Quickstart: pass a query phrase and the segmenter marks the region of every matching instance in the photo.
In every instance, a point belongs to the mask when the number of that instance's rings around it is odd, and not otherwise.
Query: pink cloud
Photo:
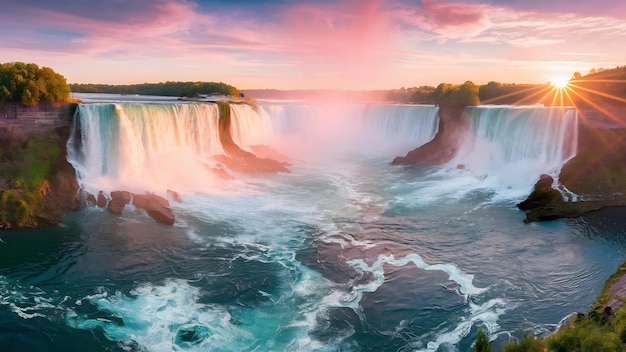
[[[606,16],[584,16],[579,14],[520,10],[508,6],[458,1],[343,0],[331,2],[286,2],[236,7],[204,9],[192,2],[180,0],[138,0],[127,3],[99,2],[92,6],[84,2],[51,5],[50,1],[40,0],[40,6],[31,5],[37,0],[4,3],[0,17],[0,60],[33,61],[54,67],[49,61],[55,59],[73,81],[109,82],[122,81],[128,83],[155,80],[223,80],[247,88],[280,87],[349,88],[373,88],[433,84],[459,76],[459,81],[470,79],[484,68],[491,73],[511,75],[537,66],[541,62],[554,62],[572,67],[583,57],[596,67],[623,65],[624,50],[617,44],[626,34],[626,24],[621,18]],[[489,80],[504,80],[490,76]]]
[[[298,4],[284,8],[281,17],[284,21],[266,29],[266,39],[279,45],[288,56],[302,63],[304,70],[313,70],[312,75],[316,70],[333,72],[337,78],[344,77],[356,78],[370,74],[375,74],[379,67],[387,63],[390,55],[396,48],[396,35],[391,24],[391,20],[379,1],[364,1],[351,0],[337,3],[320,5]]]
[[[441,27],[456,26],[463,26],[480,24],[483,18],[483,15],[481,9],[475,6],[458,3],[449,3],[428,1],[424,0],[423,2],[424,10],[424,16],[432,21],[436,25]]]

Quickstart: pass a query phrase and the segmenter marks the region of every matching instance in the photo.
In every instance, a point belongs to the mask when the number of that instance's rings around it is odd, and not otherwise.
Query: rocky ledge
[[[99,192],[97,196],[90,194],[87,195],[87,201],[91,206],[95,206],[103,208],[106,207],[112,214],[121,214],[127,204],[132,204],[135,208],[145,210],[149,216],[159,223],[170,226],[174,224],[175,220],[175,216],[170,207],[169,201],[165,198],[151,193],[141,194],[136,194],[126,191],[114,191],[110,193],[110,200],[105,196],[103,192]],[[180,196],[174,191],[168,190],[168,193],[175,201],[182,202]]]
[[[582,124],[579,129],[579,138],[577,155],[563,166],[557,183],[548,175],[542,175],[536,185],[533,191],[525,201],[520,203],[518,207],[526,212],[526,222],[538,221],[577,217],[587,213],[601,209],[605,207],[626,206],[626,146],[626,128],[617,127],[613,128],[597,127]],[[574,196],[569,198],[563,197],[557,189],[566,190]]]
[[[453,159],[461,145],[462,140],[461,136],[465,134],[468,127],[467,122],[463,115],[463,106],[440,106],[438,111],[439,117],[439,127],[438,132],[432,140],[425,144],[409,152],[404,157],[396,157],[392,162],[393,165],[409,164],[426,165],[435,165],[444,163]]]

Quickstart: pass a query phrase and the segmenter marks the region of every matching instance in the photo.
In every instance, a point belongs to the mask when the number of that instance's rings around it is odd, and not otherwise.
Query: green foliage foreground
[[[64,102],[69,98],[70,90],[65,78],[48,67],[40,67],[34,63],[13,62],[0,64],[0,103],[19,103],[25,106],[34,106],[41,102],[58,103]]]

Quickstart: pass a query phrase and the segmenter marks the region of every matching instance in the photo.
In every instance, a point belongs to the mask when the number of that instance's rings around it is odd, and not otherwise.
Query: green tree
[[[0,103],[7,102],[15,102],[20,103],[25,106],[32,106],[42,102],[47,102],[54,103],[63,102],[69,97],[70,89],[64,77],[47,67],[40,67],[34,63],[12,62],[0,64]]]
[[[461,85],[456,85],[444,83],[439,84],[435,89],[432,95],[432,99],[437,105],[452,106],[471,106],[480,104],[479,91],[480,87],[469,81],[467,81]]]
[[[479,352],[492,352],[492,344],[489,340],[485,332],[481,329],[479,329],[477,335],[475,346],[476,351]]]

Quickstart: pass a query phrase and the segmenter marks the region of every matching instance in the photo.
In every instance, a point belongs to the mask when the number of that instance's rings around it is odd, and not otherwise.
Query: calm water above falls
[[[70,214],[59,228],[0,233],[0,351],[379,351],[469,351],[480,326],[500,342],[530,332],[539,335],[553,331],[560,320],[572,312],[587,310],[607,278],[625,258],[619,224],[612,224],[607,217],[526,225],[515,204],[529,192],[539,172],[554,173],[573,152],[571,141],[575,134],[575,113],[536,108],[510,109],[477,108],[467,112],[474,126],[458,159],[441,167],[391,166],[390,159],[432,139],[437,130],[436,108],[413,106],[321,106],[264,102],[257,112],[246,106],[234,106],[232,134],[244,149],[263,143],[292,158],[292,173],[273,175],[236,175],[237,181],[217,181],[204,171],[212,153],[221,152],[219,144],[211,144],[216,114],[204,105],[162,103],[86,103],[81,106],[80,131],[70,156],[87,190],[179,191],[184,202],[171,204],[177,217],[174,227],[159,226],[141,211],[128,206],[120,217],[94,207]],[[330,129],[342,117],[339,131]]]

